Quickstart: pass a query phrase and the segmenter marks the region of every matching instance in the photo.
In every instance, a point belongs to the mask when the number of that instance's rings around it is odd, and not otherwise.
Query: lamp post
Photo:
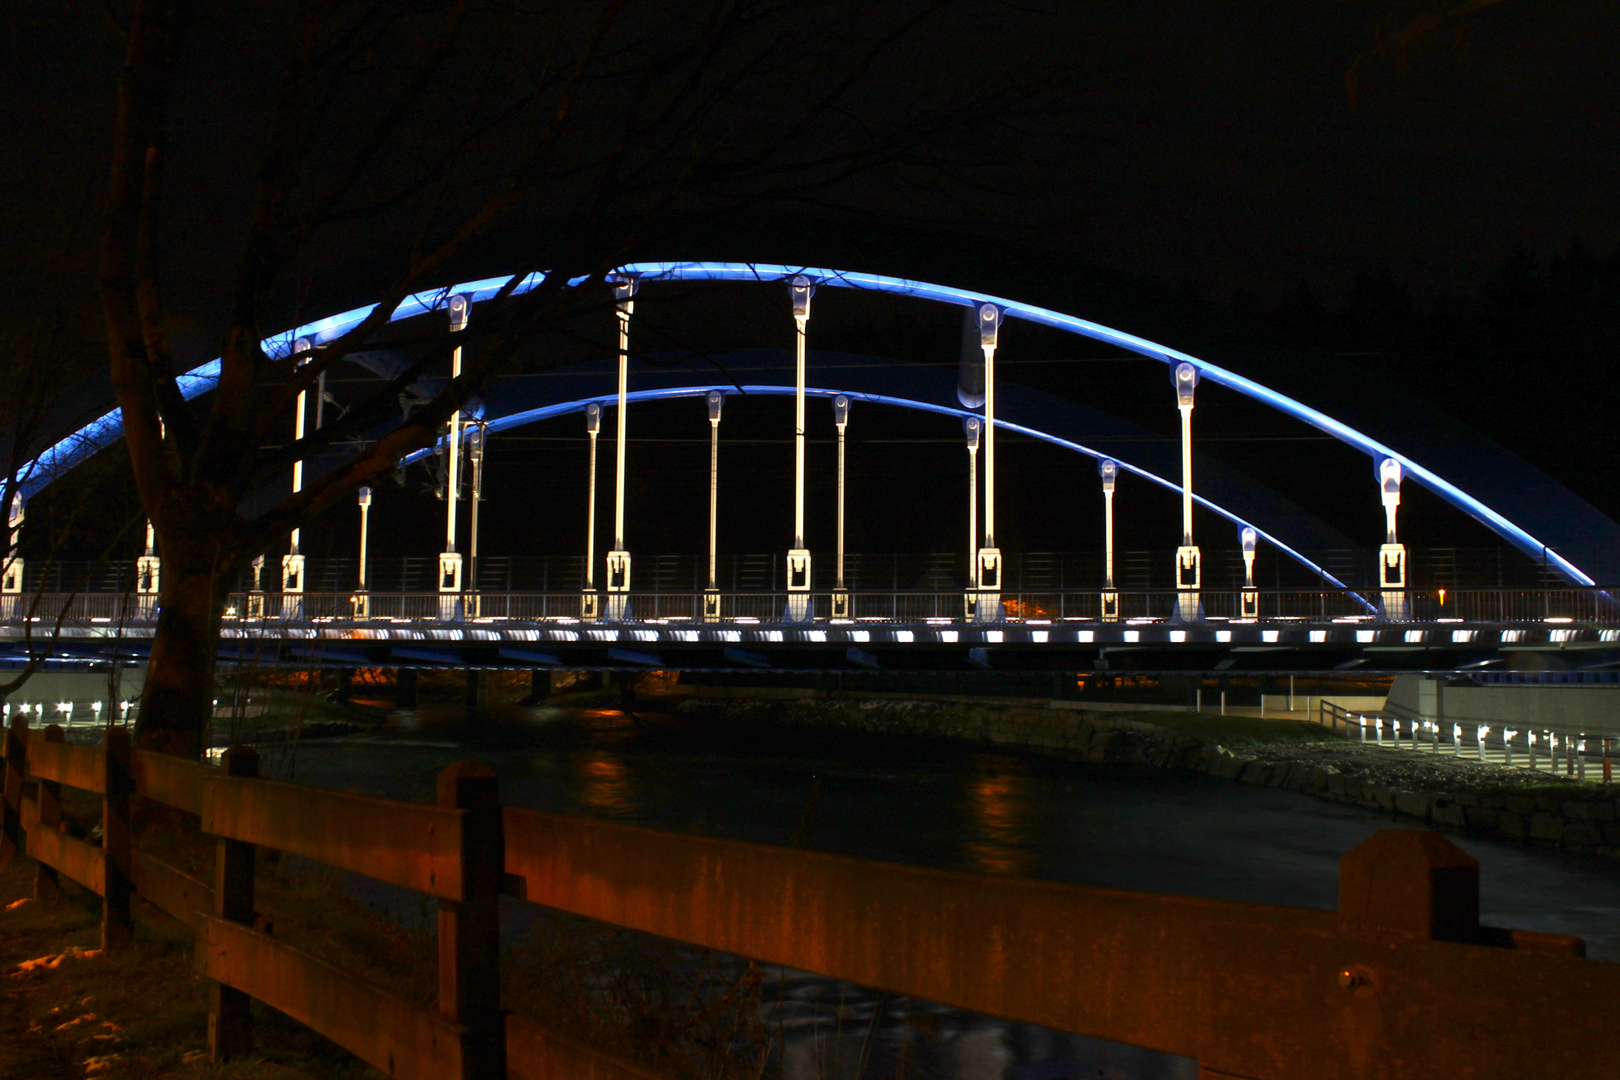
[[[629,594],[631,579],[631,559],[624,540],[624,518],[627,436],[627,392],[629,329],[637,283],[634,278],[618,276],[613,279],[619,334],[618,365],[618,401],[616,459],[615,534],[614,548],[607,555],[608,620],[621,621],[629,617]]]
[[[846,432],[851,401],[845,394],[838,394],[833,399],[834,418],[837,431],[837,503],[836,526],[836,581],[831,604],[831,619],[846,620],[850,618],[850,597],[845,585],[845,487],[846,465]]]
[[[977,516],[978,510],[978,456],[983,428],[982,422],[978,417],[968,416],[963,419],[963,430],[969,458],[968,515],[967,586],[964,597],[964,609],[967,619],[972,620],[976,614],[975,571],[979,541]]]
[[[708,418],[711,428],[711,446],[709,482],[708,582],[703,601],[703,619],[707,622],[719,621],[721,614],[721,599],[717,583],[717,516],[718,494],[718,433],[725,396],[723,391],[712,389],[706,396]]]
[[[370,618],[367,575],[369,510],[371,506],[373,491],[368,485],[358,489],[358,504],[360,516],[359,548],[357,570],[357,589],[354,600],[354,617],[358,620],[366,620]]]
[[[584,586],[582,593],[581,616],[586,622],[599,618],[598,595],[594,586],[594,553],[597,463],[597,439],[600,429],[602,409],[599,403],[591,402],[585,407],[585,413],[589,445],[587,505],[587,527]]]
[[[1194,543],[1192,509],[1192,473],[1191,420],[1194,403],[1194,392],[1199,379],[1198,369],[1192,364],[1183,362],[1172,371],[1171,378],[1176,390],[1181,422],[1182,494],[1183,527],[1181,544],[1176,554],[1176,577],[1178,593],[1177,617],[1182,621],[1196,621],[1200,615],[1201,561],[1200,550]]]
[[[440,620],[453,621],[461,617],[461,598],[463,574],[463,560],[457,549],[457,517],[460,476],[462,413],[459,408],[450,415],[446,433],[446,467],[445,490],[446,512],[446,543],[439,559],[438,587]],[[449,331],[458,335],[467,325],[470,307],[465,295],[451,296],[448,305]],[[452,351],[451,372],[452,381],[462,374],[462,348],[458,343]]]
[[[262,588],[262,572],[265,561],[264,554],[257,554],[251,562],[253,573],[253,586],[247,597],[247,605],[246,618],[250,620],[262,620],[265,616],[265,595]]]
[[[807,330],[814,284],[806,277],[800,274],[790,281],[790,296],[796,328],[795,464],[794,471],[794,543],[787,555],[786,570],[788,597],[785,618],[787,622],[806,622],[813,617],[811,601],[811,556],[804,539],[805,406]]]
[[[994,362],[1002,311],[993,303],[983,303],[977,309],[977,320],[984,357],[984,429],[983,434],[985,479],[983,544],[977,552],[974,616],[976,622],[998,622],[1002,617],[1000,598],[1001,554],[995,540],[995,383]]]
[[[1254,572],[1257,538],[1257,530],[1250,526],[1244,525],[1239,528],[1239,536],[1245,568],[1245,582],[1240,599],[1240,614],[1243,619],[1258,619],[1258,594],[1254,580]]]
[[[1398,540],[1396,523],[1403,472],[1400,462],[1391,457],[1384,457],[1377,463],[1376,474],[1380,487],[1386,522],[1386,538],[1380,549],[1379,566],[1379,583],[1381,592],[1381,605],[1384,618],[1391,621],[1403,621],[1407,616],[1406,594],[1406,549]]]
[[[15,492],[11,504],[8,517],[8,545],[4,569],[0,576],[0,595],[9,598],[5,602],[7,617],[18,617],[23,613],[20,609],[20,596],[23,590],[24,561],[20,554],[20,528],[25,516],[25,505],[21,492]]]
[[[473,618],[481,615],[478,572],[479,542],[479,522],[487,425],[482,418],[470,425],[465,437],[465,449],[471,473],[469,540],[466,587],[467,591],[464,601],[466,613]]]
[[[300,549],[301,530],[295,527],[291,532],[289,552],[281,559],[282,618],[297,618],[301,616],[305,574],[305,561]],[[307,391],[301,391],[295,400],[294,443],[301,442],[305,435],[307,399]],[[302,491],[303,462],[301,457],[293,462],[292,491],[295,495]],[[310,339],[300,338],[294,342],[294,353],[307,353],[313,348]],[[299,367],[308,362],[308,357],[297,362]]]
[[[1100,598],[1100,615],[1102,621],[1117,621],[1119,617],[1119,600],[1114,577],[1114,497],[1119,468],[1117,462],[1111,459],[1103,458],[1098,460],[1098,472],[1101,480],[1105,507],[1104,530],[1105,534],[1104,555],[1105,583]]]

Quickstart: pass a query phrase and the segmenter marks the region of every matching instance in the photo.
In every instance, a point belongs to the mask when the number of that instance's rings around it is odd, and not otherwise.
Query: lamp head
[[[358,505],[362,508],[369,508],[372,502],[372,490],[369,486],[365,486],[358,489]]]
[[[835,423],[841,429],[847,424],[850,406],[850,400],[845,394],[838,394],[832,400]]]
[[[585,415],[588,433],[594,435],[600,431],[602,408],[599,402],[590,402],[585,408]]]
[[[9,513],[9,526],[15,530],[23,521],[25,516],[25,503],[21,491],[14,493]]]
[[[632,299],[638,288],[638,283],[635,277],[616,273],[608,276],[609,283],[613,286],[616,304],[620,311],[628,314],[632,306]]]
[[[978,306],[977,313],[977,319],[982,346],[993,348],[997,346],[998,340],[998,333],[1003,317],[1002,311],[995,304],[986,302]]]
[[[1377,462],[1376,475],[1383,492],[1387,495],[1398,495],[1403,477],[1403,470],[1400,462],[1392,457],[1384,457]]]
[[[1176,388],[1178,400],[1178,407],[1190,408],[1193,404],[1194,391],[1199,379],[1198,369],[1191,363],[1183,362],[1175,367],[1171,374],[1172,381]]]
[[[790,293],[794,317],[798,319],[809,319],[810,301],[815,289],[814,283],[805,275],[796,275],[790,282]]]
[[[1102,481],[1104,492],[1112,492],[1117,480],[1119,468],[1116,461],[1106,458],[1101,458],[1098,462],[1098,473]]]
[[[294,355],[310,352],[313,348],[314,344],[312,340],[308,338],[298,338],[293,342],[292,351]],[[300,365],[308,362],[309,356],[304,356],[296,362]]]
[[[457,294],[449,298],[448,305],[450,328],[453,332],[463,330],[467,324],[470,311],[470,304],[468,298],[464,295]]]
[[[973,416],[968,416],[963,419],[963,429],[967,447],[971,451],[976,451],[979,447],[983,424],[980,418]]]
[[[1257,540],[1257,531],[1253,526],[1244,525],[1239,528],[1239,537],[1242,550],[1246,556],[1252,556],[1255,552]]]
[[[464,437],[464,447],[469,460],[476,463],[481,461],[483,455],[485,430],[483,424],[472,424]]]
[[[718,423],[721,419],[722,411],[726,395],[722,390],[714,389],[707,392],[706,399],[709,421]]]

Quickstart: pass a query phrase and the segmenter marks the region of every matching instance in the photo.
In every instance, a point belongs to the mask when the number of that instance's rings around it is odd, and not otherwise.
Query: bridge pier
[[[469,707],[480,707],[485,704],[486,684],[486,673],[480,669],[469,668],[466,673],[465,704]]]
[[[396,670],[396,683],[395,708],[403,710],[414,709],[418,702],[418,684],[417,671],[412,668],[401,668]]]

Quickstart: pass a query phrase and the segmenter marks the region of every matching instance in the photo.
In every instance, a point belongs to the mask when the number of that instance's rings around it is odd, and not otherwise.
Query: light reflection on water
[[[1028,778],[1018,760],[985,756],[981,760],[982,773],[968,776],[966,799],[970,831],[964,839],[966,861],[970,868],[988,874],[1028,876],[1034,868],[1035,854],[1032,845],[1033,808],[1028,798]]]

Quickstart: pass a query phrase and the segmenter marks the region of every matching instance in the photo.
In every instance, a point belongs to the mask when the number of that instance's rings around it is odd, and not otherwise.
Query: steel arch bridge
[[[785,597],[739,595],[710,610],[699,596],[637,597],[634,606],[610,603],[605,613],[581,607],[579,593],[568,597],[464,596],[458,581],[441,595],[384,597],[380,594],[318,596],[290,588],[267,607],[262,597],[241,596],[226,629],[227,637],[325,638],[339,629],[349,641],[483,642],[510,660],[559,661],[534,647],[592,642],[621,653],[629,643],[720,646],[788,643],[841,645],[854,653],[876,633],[892,643],[980,644],[1122,644],[1153,640],[1179,644],[1281,643],[1283,634],[1307,644],[1372,644],[1393,633],[1406,644],[1432,633],[1408,625],[1437,615],[1405,591],[1404,563],[1394,566],[1394,505],[1402,478],[1410,478],[1568,581],[1570,616],[1595,627],[1609,607],[1590,574],[1523,527],[1424,464],[1317,409],[1214,363],[1087,319],[992,295],[918,281],[833,269],[763,264],[686,262],[629,264],[618,269],[622,358],[634,286],[671,282],[770,282],[803,295],[798,385],[752,384],[740,388],[749,395],[795,395],[801,403],[805,397],[846,398],[983,422],[988,458],[996,430],[1027,436],[1091,457],[1182,495],[1187,509],[1177,589],[1160,596],[1121,597],[1111,584],[1071,597],[1020,597],[1002,588],[998,563],[979,567],[978,588],[956,595],[867,597],[810,596],[807,550],[802,584]],[[922,394],[893,393],[870,385],[806,385],[802,369],[810,293],[817,287],[863,290],[970,308],[981,320],[993,402],[996,328],[1007,317],[1092,339],[1167,365],[1183,408],[1183,476],[1180,485],[1132,461],[1020,418],[1016,407],[994,417]],[[1192,489],[1190,467],[1193,386],[1204,379],[1256,400],[1369,455],[1384,481],[1390,528],[1384,592],[1358,595],[1307,558],[1287,533],[1288,522],[1255,525],[1252,508],[1218,502]],[[1192,503],[1250,532],[1244,544],[1264,541],[1316,574],[1324,588],[1261,605],[1254,587],[1225,594],[1201,588],[1190,527]],[[599,414],[604,407],[734,390],[734,384],[703,381],[627,391],[616,395],[584,395],[482,419],[491,433],[570,413]],[[33,495],[80,462],[122,438],[121,416],[114,409],[47,448],[20,478],[24,495]],[[1432,632],[1457,644],[1480,643],[1480,633],[1541,633],[1550,607],[1521,610],[1499,596],[1490,612],[1482,596],[1466,627]],[[408,298],[389,315],[391,323],[484,302],[509,284],[505,277],[466,282]],[[373,304],[294,328],[262,342],[267,356],[285,359],[301,339],[313,346],[340,336],[376,310]],[[189,400],[214,389],[220,368],[215,360],[180,376],[180,391]],[[985,550],[995,550],[988,531],[994,498],[987,493]],[[537,273],[517,283],[519,294],[540,284]],[[389,648],[401,660],[411,659],[409,645]],[[985,466],[986,486],[994,483],[993,457]],[[152,596],[136,606],[149,617]]]

